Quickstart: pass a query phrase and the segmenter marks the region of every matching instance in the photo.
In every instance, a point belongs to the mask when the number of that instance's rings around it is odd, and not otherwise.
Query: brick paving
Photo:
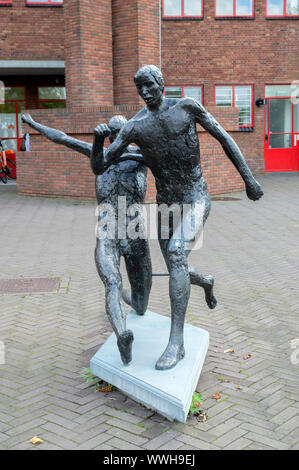
[[[201,289],[193,286],[187,313],[187,322],[208,329],[211,337],[210,347],[197,388],[203,395],[203,407],[208,415],[207,421],[202,423],[192,416],[186,424],[171,422],[128,399],[118,391],[100,394],[78,377],[82,366],[89,367],[89,360],[111,331],[104,309],[104,290],[98,278],[93,259],[95,215],[93,202],[85,201],[21,197],[17,195],[13,185],[0,187],[2,215],[0,237],[0,279],[61,277],[62,283],[59,290],[53,293],[15,294],[0,294],[0,340],[5,343],[6,363],[0,366],[0,449],[35,449],[29,440],[37,434],[44,442],[37,449],[167,449],[299,449],[298,364],[291,364],[291,353],[296,360],[290,341],[299,337],[299,297],[298,293],[299,273],[299,222],[298,218],[299,196],[298,188],[299,174],[277,174],[258,177],[265,191],[265,197],[257,203],[247,200],[244,193],[232,195],[242,198],[237,201],[215,201],[204,234],[204,248],[191,254],[190,262],[202,272],[215,274],[218,305],[214,312],[207,309]],[[169,314],[168,279],[154,278],[149,308],[158,313]],[[154,272],[166,272],[157,243],[152,242]],[[217,401],[211,397],[216,393],[222,394]],[[231,347],[233,353],[223,353]]]

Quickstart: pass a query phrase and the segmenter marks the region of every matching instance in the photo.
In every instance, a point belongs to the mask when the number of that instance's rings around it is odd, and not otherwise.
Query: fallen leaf
[[[207,421],[208,417],[207,413],[203,412],[202,412],[198,414],[197,419],[199,422],[203,422]]]
[[[217,393],[212,396],[212,400],[213,399],[217,400],[221,398],[222,395],[221,394],[217,392]]]
[[[107,392],[111,392],[113,390],[113,386],[112,385],[108,385],[108,386],[100,388],[99,391],[104,393]]]
[[[237,390],[241,390],[244,388],[242,386],[238,385],[235,387]]]
[[[226,350],[225,349],[224,353],[234,353],[234,350],[231,348],[230,348]]]
[[[243,359],[246,360],[251,358],[252,356],[249,352],[247,355],[243,356]]]
[[[42,440],[36,436],[34,436],[29,442],[35,445],[37,445],[43,443],[43,440]]]

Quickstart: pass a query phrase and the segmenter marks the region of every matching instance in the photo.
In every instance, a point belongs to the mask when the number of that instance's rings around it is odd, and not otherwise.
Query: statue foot
[[[134,338],[133,333],[131,330],[127,330],[122,333],[118,336],[117,342],[118,348],[121,356],[122,362],[126,365],[130,363],[132,359],[132,345]]]
[[[173,345],[169,343],[166,349],[155,365],[156,370],[165,370],[173,368],[180,360],[184,358],[185,354],[184,346],[182,345],[179,346]]]
[[[204,285],[205,296],[206,302],[210,309],[214,309],[215,308],[217,304],[217,300],[214,294],[213,290],[214,282],[214,277],[211,275],[209,275],[205,277],[205,287]]]
[[[139,312],[132,308],[129,313],[130,314],[141,316],[142,316],[146,313],[144,312]]]

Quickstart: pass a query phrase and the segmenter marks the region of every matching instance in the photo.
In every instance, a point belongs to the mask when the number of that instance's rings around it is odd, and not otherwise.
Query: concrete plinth
[[[91,360],[90,367],[93,374],[113,385],[134,400],[156,411],[171,421],[175,419],[182,422],[186,421],[193,393],[195,390],[209,345],[209,332],[185,323],[185,357],[172,369],[164,371],[155,370],[155,364],[167,346],[170,330],[170,318],[148,311],[143,317],[130,313],[127,319],[127,328],[132,330],[134,334],[133,351],[133,360],[127,367],[122,363],[116,342],[116,337],[114,332],[101,347]]]

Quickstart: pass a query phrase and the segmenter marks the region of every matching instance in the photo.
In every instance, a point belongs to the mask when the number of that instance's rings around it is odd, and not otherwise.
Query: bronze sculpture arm
[[[104,151],[103,146],[104,140],[109,134],[109,129],[107,125],[101,125],[94,129],[94,142],[92,150],[92,159],[91,157],[93,171],[97,174],[103,174],[108,167],[121,161],[124,159],[123,154],[125,154],[127,161],[128,159],[135,160],[139,157],[137,161],[143,162],[140,156],[135,155],[136,158],[128,158],[129,153],[125,153],[127,147],[132,141],[133,143],[132,136],[133,124],[129,121],[119,133],[117,137],[107,150]],[[106,126],[106,133],[105,130],[105,126]]]
[[[204,129],[220,142],[224,151],[241,176],[246,186],[246,192],[249,199],[256,200],[263,196],[263,192],[259,184],[255,179],[244,158],[239,148],[236,143],[231,137],[207,110],[198,102],[192,99],[185,99],[183,106],[191,112],[195,118],[196,122],[200,124]]]
[[[57,144],[63,145],[85,155],[90,158],[91,154],[92,145],[86,142],[73,138],[69,136],[63,132],[40,124],[34,121],[29,114],[22,114],[22,121],[39,132],[50,140]]]

